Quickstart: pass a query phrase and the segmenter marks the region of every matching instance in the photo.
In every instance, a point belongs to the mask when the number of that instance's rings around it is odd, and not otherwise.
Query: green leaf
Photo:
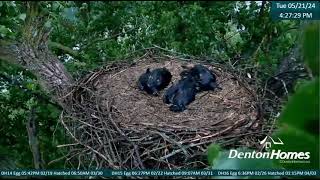
[[[50,28],[51,26],[51,21],[49,19],[44,25],[45,27]]]
[[[220,146],[216,144],[211,144],[208,148],[208,161],[211,166],[215,165],[214,164],[215,159],[218,157],[221,150]]]
[[[319,76],[319,60],[320,56],[319,55],[320,45],[319,41],[320,37],[319,38],[320,28],[320,24],[318,23],[314,23],[306,27],[304,34],[303,47],[303,51],[304,59],[309,68],[312,70],[312,74],[315,76]]]
[[[9,27],[8,29],[6,26],[0,25],[0,33],[1,37],[4,37],[10,33]]]
[[[25,102],[27,108],[31,110],[36,104],[37,106],[37,102],[33,96],[32,98],[30,98],[27,102],[26,100],[26,104]]]
[[[26,14],[24,13],[21,14],[17,17],[23,21],[26,19]]]
[[[213,169],[230,170],[254,170],[271,169],[275,168],[275,167],[272,160],[271,159],[267,159],[241,158],[235,157],[237,151],[237,155],[240,153],[252,152],[254,150],[246,148],[237,148],[239,149],[234,149],[227,151],[220,152],[214,161]],[[275,176],[221,176],[216,176],[212,178],[219,179],[231,179],[229,178],[236,179],[250,179],[257,178],[261,179],[268,178],[279,178]],[[212,151],[216,153],[215,149]]]
[[[32,83],[27,83],[26,86],[27,89],[31,90],[35,90],[36,85]]]
[[[317,78],[312,81],[300,86],[296,92],[289,100],[280,117],[279,123],[283,125],[289,125],[294,127],[298,129],[304,130],[306,132],[319,137],[319,78]]]
[[[15,170],[13,169],[17,168],[13,158],[15,157],[12,157],[12,152],[7,148],[3,148],[5,147],[0,146],[0,169],[3,170]]]
[[[292,126],[285,126],[280,128],[280,130],[273,135],[275,139],[280,138],[283,142],[285,144],[281,145],[273,144],[271,148],[277,151],[280,150],[283,152],[298,152],[296,153],[304,152],[302,153],[310,152],[309,157],[310,155],[310,159],[300,159],[302,160],[297,159],[296,161],[300,161],[300,163],[292,163],[289,159],[287,160],[283,159],[282,161],[276,160],[275,159],[275,163],[277,163],[283,167],[289,169],[319,169],[319,137],[320,136],[316,137],[304,132],[303,130]]]

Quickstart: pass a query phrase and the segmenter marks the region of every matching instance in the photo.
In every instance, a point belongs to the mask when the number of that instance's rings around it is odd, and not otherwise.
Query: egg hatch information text
[[[102,170],[4,170],[0,171],[0,177],[2,176],[6,177],[7,176],[22,177],[26,176],[28,177],[39,176],[43,177],[50,176],[80,176],[107,177],[119,177],[117,176],[129,177],[140,176],[138,177],[149,176],[155,176],[153,177],[162,176],[204,176],[208,177],[217,176],[270,176],[319,176],[319,170],[114,170],[104,169]]]

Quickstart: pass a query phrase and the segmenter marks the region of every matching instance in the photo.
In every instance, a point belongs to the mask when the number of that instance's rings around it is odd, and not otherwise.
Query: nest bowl
[[[68,146],[71,158],[67,159],[83,168],[93,167],[119,169],[143,169],[202,168],[207,166],[206,159],[207,147],[212,143],[225,143],[239,141],[239,138],[249,132],[252,125],[257,119],[259,112],[256,103],[256,97],[251,87],[237,75],[220,65],[194,61],[183,61],[177,58],[168,58],[145,57],[130,63],[116,63],[103,67],[96,71],[89,74],[76,85],[65,98],[69,104],[62,116],[61,121],[75,143]],[[165,89],[161,91],[159,96],[151,96],[139,90],[137,86],[137,82],[140,75],[145,72],[147,68],[153,69],[165,66],[173,75],[171,84],[177,82],[181,71],[187,66],[191,66],[200,62],[213,71],[222,90],[206,91],[197,94],[195,100],[182,112],[173,112],[169,110],[169,105],[163,103],[162,97]]]

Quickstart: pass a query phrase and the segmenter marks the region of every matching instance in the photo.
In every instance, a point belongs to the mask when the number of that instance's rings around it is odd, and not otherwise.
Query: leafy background
[[[315,79],[309,82],[305,79],[297,92],[290,98],[279,119],[279,128],[275,135],[288,139],[309,139],[303,143],[311,142],[314,146],[306,146],[316,154],[319,152],[319,131],[314,124],[319,124],[319,109],[314,111],[314,107],[319,107],[319,78],[319,40],[319,30],[316,25],[307,31],[304,42],[299,41],[302,32],[300,28],[302,22],[293,20],[273,21],[270,16],[270,3],[268,2],[262,7],[261,2],[236,1],[216,2],[211,1],[193,2],[182,1],[178,2],[145,1],[131,2],[117,1],[109,2],[95,1],[68,2],[40,2],[41,10],[49,15],[45,26],[52,28],[49,46],[65,65],[75,78],[80,78],[87,73],[105,63],[143,54],[145,48],[157,46],[170,50],[193,56],[206,57],[210,60],[233,65],[237,68],[245,69],[248,73],[253,74],[257,81],[264,82],[271,76],[275,74],[283,58],[287,56],[292,48],[298,45],[303,45],[304,58]],[[0,152],[10,158],[15,166],[21,168],[33,168],[32,155],[29,148],[25,123],[33,107],[36,111],[39,132],[40,148],[47,168],[60,168],[70,166],[62,161],[52,162],[62,156],[65,152],[56,146],[65,143],[65,133],[58,122],[60,110],[40,88],[35,77],[29,72],[14,65],[1,60],[0,103]],[[15,2],[1,1],[0,6],[0,39],[20,39],[22,26],[26,18],[26,8],[22,2]],[[248,162],[241,162],[233,164],[240,167]],[[210,160],[221,156],[209,154]],[[222,160],[216,168],[226,166]],[[215,147],[213,152],[223,152],[220,148]],[[11,163],[4,163],[0,163],[3,168]],[[299,148],[295,144],[287,148]],[[265,162],[262,167],[269,166],[269,162]],[[320,166],[315,163],[311,163],[313,167]]]
[[[303,55],[305,63],[311,70],[314,77],[310,80],[300,85],[295,93],[290,96],[282,111],[277,123],[280,127],[273,134],[274,139],[280,138],[284,141],[284,145],[273,144],[269,152],[273,150],[285,152],[310,152],[310,163],[282,163],[278,160],[262,159],[228,159],[229,150],[223,150],[216,144],[210,145],[208,152],[208,160],[213,169],[273,169],[278,168],[296,170],[294,169],[319,170],[319,89],[319,67],[314,65],[319,65],[319,24],[312,24],[305,27],[302,41],[303,47]],[[238,148],[238,152],[247,152],[254,151],[251,149],[244,149]],[[237,178],[252,178],[240,176]]]

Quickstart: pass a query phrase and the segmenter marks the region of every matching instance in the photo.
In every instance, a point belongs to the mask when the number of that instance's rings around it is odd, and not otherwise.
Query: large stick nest
[[[173,57],[164,56],[158,57],[145,56],[130,63],[114,63],[91,73],[79,82],[65,98],[65,101],[68,105],[61,118],[63,124],[75,142],[64,146],[70,147],[68,161],[78,165],[78,169],[91,167],[120,169],[145,168],[151,169],[162,168],[201,168],[206,167],[206,149],[212,143],[238,145],[242,138],[251,133],[255,134],[252,128],[256,123],[260,113],[257,103],[257,97],[252,89],[240,76],[224,66],[217,64],[209,64],[201,62],[215,73],[222,90],[209,91],[198,93],[195,101],[188,106],[186,111],[179,113],[171,112],[168,106],[162,102],[163,90],[160,96],[156,97],[148,95],[137,88],[138,77],[148,68],[166,67],[173,75],[172,84],[179,80],[179,74],[183,70],[182,65],[188,66],[199,62],[193,60],[189,62]]]

